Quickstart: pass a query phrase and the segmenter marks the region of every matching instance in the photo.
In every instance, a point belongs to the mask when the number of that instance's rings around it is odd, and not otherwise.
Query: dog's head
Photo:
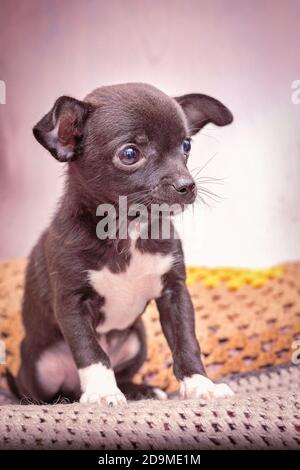
[[[130,202],[180,204],[193,203],[196,197],[196,188],[195,183],[187,167],[187,161],[191,148],[191,137],[207,124],[212,123],[218,126],[224,126],[232,122],[232,114],[222,103],[211,97],[201,94],[190,94],[175,98],[171,98],[150,85],[132,83],[98,88],[81,101],[65,96],[59,98],[49,113],[32,129],[36,138],[59,162],[70,162],[70,177],[74,179],[80,191],[88,193],[94,200],[96,204],[103,201],[115,203],[120,195],[127,195]]]

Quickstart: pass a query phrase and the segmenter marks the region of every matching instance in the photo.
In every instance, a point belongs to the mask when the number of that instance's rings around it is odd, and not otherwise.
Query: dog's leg
[[[137,373],[145,361],[147,353],[147,346],[144,326],[141,318],[140,317],[128,331],[123,333],[124,339],[120,341],[117,348],[113,348],[114,336],[117,334],[122,337],[122,332],[114,332],[108,335],[108,340],[109,346],[108,353],[115,371],[116,375],[117,384],[128,400],[137,400],[149,398],[154,398],[162,400],[167,398],[166,393],[161,389],[143,383],[141,384],[137,384],[132,381],[133,376]]]
[[[125,397],[118,387],[116,381],[114,372],[109,358],[97,340],[96,333],[89,318],[84,314],[84,310],[80,296],[73,293],[69,296],[56,302],[56,316],[65,339],[72,353],[79,375],[82,394],[80,400],[82,402],[94,402],[114,405],[126,401]]]
[[[191,299],[189,293],[183,280],[171,281],[167,279],[164,288],[162,295],[157,301],[162,328],[172,352],[174,364],[173,367],[174,373],[180,384],[180,395],[184,398],[192,398],[216,396],[225,396],[234,394],[226,384],[215,384],[207,378],[201,358],[201,351],[195,333],[194,311]]]

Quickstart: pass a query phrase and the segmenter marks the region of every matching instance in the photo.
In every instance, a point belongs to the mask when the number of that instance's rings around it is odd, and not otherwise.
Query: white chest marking
[[[143,253],[133,247],[131,249],[131,258],[126,270],[120,273],[112,273],[109,269],[105,267],[99,271],[89,270],[89,279],[91,284],[98,293],[106,299],[103,308],[106,320],[97,327],[98,333],[105,333],[114,329],[123,330],[133,323],[138,316],[143,312],[147,302],[160,296],[162,287],[162,277],[171,267],[173,260],[172,255],[167,255]]]

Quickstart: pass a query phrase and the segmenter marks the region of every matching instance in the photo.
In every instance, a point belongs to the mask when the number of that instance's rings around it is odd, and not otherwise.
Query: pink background
[[[263,265],[300,257],[300,105],[291,104],[291,83],[300,77],[300,0],[215,0],[211,1],[175,0],[115,0],[111,1],[93,0],[0,0],[0,79],[5,81],[7,91],[6,104],[0,106],[0,259],[26,255],[53,213],[63,182],[63,168],[33,138],[31,128],[50,108],[57,97],[64,93],[80,98],[97,86],[128,81],[145,81],[157,86],[170,94],[201,92],[210,94],[224,101],[233,111],[236,123],[224,129],[208,128],[195,140],[190,167],[202,166],[213,154],[217,155],[204,171],[207,176],[225,177],[224,185],[216,190],[224,198],[213,210],[197,207],[194,213],[186,214],[181,228],[188,262],[207,264]]]

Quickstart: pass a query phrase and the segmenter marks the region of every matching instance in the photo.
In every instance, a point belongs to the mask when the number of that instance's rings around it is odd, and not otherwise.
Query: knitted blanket
[[[279,367],[268,370],[228,379],[227,382],[235,392],[235,396],[224,399],[214,399],[208,402],[203,400],[180,400],[176,398],[164,402],[153,400],[133,402],[113,408],[79,404],[33,405],[35,404],[0,406],[0,449],[63,449],[132,450],[165,449],[169,450],[184,449],[300,449],[300,366]]]
[[[204,363],[209,376],[215,379],[234,373],[253,371],[265,366],[289,363],[294,352],[293,345],[295,340],[300,339],[300,261],[267,269],[203,268],[189,267],[187,271],[187,282],[195,309],[196,321],[196,333],[201,345]],[[0,386],[5,386],[4,376],[7,366],[15,375],[19,365],[19,345],[23,332],[20,315],[26,260],[22,259],[0,263],[0,349],[2,338],[6,351],[5,365],[0,366]],[[134,377],[137,382],[146,382],[170,392],[175,391],[178,386],[172,370],[172,357],[161,329],[156,307],[152,301],[143,316],[148,338],[148,357],[140,372]]]
[[[7,449],[190,449],[291,449],[300,448],[300,366],[291,366],[291,360],[295,352],[295,342],[300,339],[300,263],[287,263],[281,266],[263,270],[189,268],[187,281],[195,308],[197,336],[201,343],[205,364],[210,377],[227,381],[235,392],[233,397],[208,401],[174,399],[163,402],[153,400],[149,401],[132,402],[116,408],[105,408],[94,405],[70,404],[62,403],[50,406],[31,404],[18,404],[5,389],[5,375],[7,367],[15,374],[19,363],[19,345],[23,332],[20,317],[20,308],[23,289],[26,260],[16,260],[0,264],[0,363],[0,449]],[[149,349],[147,361],[135,379],[159,386],[169,392],[175,392],[177,385],[172,370],[171,355],[161,331],[157,311],[153,302],[144,314],[148,338]]]

